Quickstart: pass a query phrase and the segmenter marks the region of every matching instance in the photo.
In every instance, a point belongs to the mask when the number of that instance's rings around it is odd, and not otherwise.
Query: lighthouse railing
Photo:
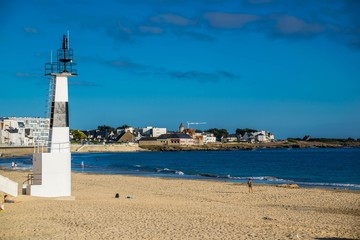
[[[55,152],[61,152],[70,151],[70,142],[39,142],[34,145],[34,153]]]
[[[41,153],[46,152],[48,143],[47,141],[36,141],[34,144],[34,148],[33,153]]]
[[[70,150],[70,142],[49,142],[49,152],[69,152]]]
[[[77,71],[76,67],[77,65],[76,63],[70,62],[66,64],[66,67],[59,62],[55,62],[51,63],[46,63],[45,66],[45,74],[46,76],[58,74],[63,73],[67,73],[70,75],[77,75]]]

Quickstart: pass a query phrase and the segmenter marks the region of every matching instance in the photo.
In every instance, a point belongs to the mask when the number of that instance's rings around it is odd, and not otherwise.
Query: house
[[[194,144],[201,145],[205,144],[204,143],[204,138],[202,134],[203,133],[195,133],[195,131],[192,137],[194,140]]]
[[[140,129],[140,133],[144,136],[151,136],[152,134],[152,128],[154,127],[150,126],[147,126],[147,127]]]
[[[261,130],[262,131],[250,132],[246,132],[241,136],[240,137],[240,141],[251,142],[271,142],[275,140],[275,136],[271,133],[267,131]]]
[[[256,141],[261,142],[271,142],[275,140],[275,138],[273,134],[267,131],[261,130],[262,131],[254,132],[253,135],[254,136]]]
[[[134,132],[135,129],[132,127],[129,127],[125,128],[119,128],[115,131],[117,131],[117,135],[119,135],[128,131],[131,133],[135,133]]]
[[[211,143],[215,143],[216,142],[216,138],[213,133],[202,133],[203,139],[203,144]]]
[[[261,133],[256,135],[255,136],[255,140],[258,142],[267,142],[267,138],[266,138],[265,134]]]
[[[9,145],[22,145],[21,142],[21,134],[19,138],[19,129],[11,127],[9,128],[4,130],[3,134],[4,138]]]
[[[167,145],[171,146],[190,145],[194,145],[195,141],[192,137],[186,134],[182,133],[166,133],[168,134],[163,134],[156,138],[152,137],[144,137],[139,140],[139,146],[150,145]]]
[[[112,131],[109,131],[111,132],[107,134],[107,138],[105,139],[109,142],[112,142],[116,140],[117,139],[117,135]]]
[[[121,134],[117,137],[116,141],[120,143],[124,143],[135,142],[136,138],[137,137],[130,132],[131,131],[127,131]]]
[[[87,141],[91,141],[91,142],[95,141],[100,142],[106,142],[110,133],[109,134],[107,130],[101,130],[95,129],[97,130],[85,130],[81,131],[87,136]]]
[[[173,133],[169,134],[164,134],[159,136],[157,140],[164,144],[165,145],[193,145],[194,143],[194,139],[190,136],[186,134],[182,133]]]
[[[139,146],[147,146],[164,145],[159,141],[157,141],[157,138],[151,137],[144,136],[146,137],[141,137],[139,140]]]
[[[311,136],[309,135],[305,135],[307,136],[304,136],[302,140],[305,141],[310,141],[311,140]]]
[[[238,142],[238,136],[235,134],[230,134],[226,137],[222,137],[222,142]]]

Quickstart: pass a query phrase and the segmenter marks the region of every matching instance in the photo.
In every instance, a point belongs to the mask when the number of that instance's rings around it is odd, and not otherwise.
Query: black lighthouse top
[[[55,62],[46,63],[45,66],[45,75],[54,75],[58,74],[65,73],[70,76],[75,76],[77,75],[77,71],[75,68],[77,64],[73,62],[73,50],[69,48],[68,43],[68,39],[66,35],[63,36],[62,48],[58,49],[57,52],[57,61]]]

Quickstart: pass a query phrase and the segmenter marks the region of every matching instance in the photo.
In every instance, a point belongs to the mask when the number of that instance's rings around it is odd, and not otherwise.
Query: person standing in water
[[[81,161],[81,163],[82,173],[84,170],[84,161]]]
[[[253,192],[252,185],[252,180],[249,178],[247,182],[248,187],[249,191],[249,194],[251,192],[252,193]]]

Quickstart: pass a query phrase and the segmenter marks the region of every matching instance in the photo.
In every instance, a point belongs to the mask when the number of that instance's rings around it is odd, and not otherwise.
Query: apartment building
[[[0,145],[23,146],[33,146],[37,144],[42,144],[46,145],[48,141],[49,135],[50,120],[47,118],[20,117],[0,117]]]

